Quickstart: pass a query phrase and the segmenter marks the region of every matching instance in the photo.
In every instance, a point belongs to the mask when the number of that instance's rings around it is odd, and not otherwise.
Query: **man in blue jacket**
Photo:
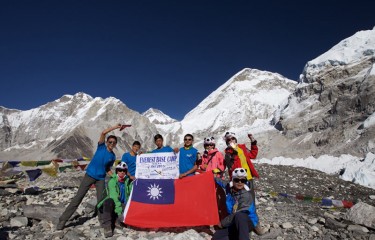
[[[255,211],[255,205],[249,188],[246,184],[247,180],[247,174],[245,168],[235,168],[232,174],[232,181],[227,185],[220,179],[216,179],[218,184],[225,188],[226,194],[226,201],[227,211],[229,215],[224,218],[220,222],[218,226],[220,228],[215,233],[213,237],[214,240],[245,239],[249,239],[250,235],[250,231],[254,230],[259,223],[258,217]]]
[[[90,188],[90,186],[94,183],[96,188],[97,202],[100,202],[103,198],[103,193],[105,185],[105,178],[107,173],[110,176],[112,176],[111,166],[112,167],[116,158],[116,157],[113,151],[117,143],[117,137],[113,135],[109,135],[105,144],[105,138],[106,134],[116,129],[121,128],[122,124],[118,124],[114,126],[104,130],[101,134],[98,142],[98,146],[96,151],[90,163],[86,169],[86,173],[78,189],[77,193],[63,213],[59,219],[56,229],[60,230],[64,229],[66,223],[76,210],[86,194]],[[101,220],[100,213],[99,215],[99,220]]]

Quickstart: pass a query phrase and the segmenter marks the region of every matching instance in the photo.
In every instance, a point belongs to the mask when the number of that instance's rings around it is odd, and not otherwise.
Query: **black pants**
[[[113,200],[114,199],[109,198],[105,200],[102,206],[102,212],[103,210],[102,217],[102,225],[104,228],[107,227],[111,226],[112,228],[114,227],[114,223],[117,217],[117,215],[114,210],[115,210],[115,204]]]
[[[232,225],[227,228],[225,228],[217,230],[213,236],[213,240],[248,240],[250,236],[250,231],[254,229],[254,227],[252,223],[249,219],[248,214],[243,212],[237,212],[232,222]]]
[[[64,222],[68,221],[70,217],[71,217],[78,207],[82,201],[84,197],[90,188],[90,186],[94,183],[96,188],[97,202],[98,203],[104,198],[103,193],[104,195],[105,180],[97,180],[85,174],[83,179],[82,180],[78,189],[77,193],[63,213],[60,218],[59,217],[60,222]],[[101,223],[101,215],[99,212],[99,220]]]

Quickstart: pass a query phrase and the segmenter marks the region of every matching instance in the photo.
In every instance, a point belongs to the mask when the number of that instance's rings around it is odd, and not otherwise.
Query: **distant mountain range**
[[[165,138],[166,145],[181,146],[184,134],[189,133],[195,135],[195,146],[201,150],[203,137],[214,136],[221,151],[225,147],[222,137],[226,131],[235,132],[240,142],[248,142],[247,133],[253,133],[257,139],[260,150],[259,157],[303,157],[326,154],[337,155],[346,153],[361,156],[368,152],[375,152],[375,118],[374,114],[375,104],[375,29],[365,31],[361,31],[342,41],[322,55],[307,63],[298,82],[286,78],[279,74],[248,68],[241,70],[208,96],[185,116],[180,122],[166,115],[159,110],[151,108],[142,114],[130,109],[121,101],[112,97],[105,99],[92,97],[84,93],[78,93],[74,95],[65,95],[54,101],[33,109],[24,111],[0,107],[0,160],[35,160],[57,158],[78,158],[82,156],[91,157],[95,150],[100,131],[118,122],[132,124],[132,128],[128,128],[123,132],[113,132],[120,137],[116,152],[118,158],[129,149],[134,140],[139,140],[144,150],[154,149],[153,136],[160,132]]]

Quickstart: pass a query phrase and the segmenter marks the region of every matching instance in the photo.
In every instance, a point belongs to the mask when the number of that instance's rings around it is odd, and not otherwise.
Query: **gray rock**
[[[44,205],[32,204],[34,205],[28,205],[24,206],[24,216],[35,219],[42,220],[55,221],[60,217],[64,210],[64,208]]]
[[[330,218],[327,218],[326,220],[325,227],[333,230],[337,231],[343,228],[346,228],[347,226],[346,224],[342,223]]]
[[[284,223],[280,226],[284,229],[294,228],[293,227],[293,225],[289,222],[285,222],[287,223]]]
[[[318,221],[318,219],[316,218],[312,218],[314,219],[310,219],[306,221],[311,225],[313,225],[317,223]]]
[[[344,218],[353,222],[357,224],[363,225],[371,228],[375,228],[375,207],[372,206],[363,202],[358,202],[360,203],[355,204],[347,213]]]
[[[71,230],[67,232],[64,236],[64,240],[75,240],[79,239],[83,237],[84,239],[84,236],[80,233],[75,231],[75,230]]]
[[[359,232],[363,233],[367,233],[370,231],[365,227],[357,225],[349,225],[347,229],[349,231]]]
[[[28,224],[28,218],[26,217],[15,217],[10,220],[10,226],[13,227],[26,227]]]

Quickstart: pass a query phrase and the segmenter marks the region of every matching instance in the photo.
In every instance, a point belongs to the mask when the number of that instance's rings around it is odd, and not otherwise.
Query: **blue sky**
[[[324,53],[340,41],[358,31],[372,29],[375,25],[375,1],[354,0],[349,4],[345,1],[218,1],[191,0],[187,1],[141,1],[93,1],[69,0],[23,1],[1,0],[0,5],[0,75],[1,82],[0,106],[24,110],[36,107],[59,98],[63,95],[84,92],[94,97],[116,97],[125,103],[128,107],[141,113],[151,107],[159,109],[173,118],[180,120],[214,90],[243,68],[254,68],[278,73],[296,81],[306,62]]]

